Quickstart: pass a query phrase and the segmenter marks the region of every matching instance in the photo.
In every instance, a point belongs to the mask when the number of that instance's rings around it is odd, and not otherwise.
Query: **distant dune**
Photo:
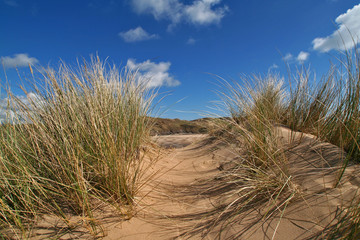
[[[203,134],[208,132],[209,120],[209,118],[203,118],[189,121],[185,120],[177,119],[157,118],[153,118],[154,122],[153,127],[151,133],[151,135],[158,135],[181,134],[191,133],[196,134]]]

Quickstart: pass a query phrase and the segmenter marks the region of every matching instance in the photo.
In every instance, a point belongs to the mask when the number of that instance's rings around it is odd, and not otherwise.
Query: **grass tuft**
[[[216,226],[221,226],[218,238],[226,228],[245,219],[251,209],[259,209],[260,215],[256,216],[252,223],[265,220],[275,214],[284,212],[289,202],[296,196],[298,190],[292,179],[288,169],[288,159],[286,153],[287,149],[282,142],[280,133],[276,126],[282,119],[285,110],[283,80],[273,75],[263,77],[255,77],[243,78],[241,82],[230,83],[222,80],[222,91],[217,92],[231,117],[216,119],[214,124],[218,130],[210,133],[228,143],[237,157],[232,162],[231,167],[222,170],[216,178],[216,183],[202,194],[211,196],[213,192],[223,192],[222,198],[226,198],[228,203],[218,206],[211,216],[207,216],[209,220],[195,231],[199,233],[201,228],[208,233]],[[239,238],[246,230],[232,237]]]
[[[0,139],[0,229],[12,230],[10,234],[22,234],[23,238],[36,217],[44,213],[55,214],[67,222],[68,214],[81,215],[95,235],[98,228],[94,212],[101,202],[115,206],[121,214],[131,214],[131,212],[122,212],[125,205],[128,210],[134,205],[134,199],[139,187],[143,172],[145,146],[149,139],[151,120],[147,117],[151,110],[151,104],[155,94],[146,87],[146,83],[139,81],[135,72],[125,70],[121,71],[104,63],[97,56],[89,62],[85,62],[75,71],[63,62],[58,70],[48,69],[42,71],[42,79],[37,79],[32,92],[24,91],[27,96],[26,102],[9,92],[9,100],[14,116],[9,124],[1,124]]]
[[[290,137],[290,144],[286,144],[282,141],[278,126],[287,126],[293,131],[313,134],[321,140],[332,143],[345,151],[346,155],[335,188],[339,183],[350,161],[359,162],[360,145],[360,56],[356,47],[353,52],[346,51],[344,55],[345,61],[340,60],[338,66],[333,65],[328,73],[319,81],[312,77],[309,70],[303,69],[297,72],[293,79],[289,79],[287,88],[279,76],[269,75],[265,77],[245,77],[239,82],[230,83],[223,79],[220,80],[222,89],[218,93],[224,105],[220,109],[227,109],[229,118],[216,119],[217,130],[210,133],[232,144],[238,157],[233,163],[232,167],[221,172],[217,179],[222,181],[207,191],[211,192],[226,188],[228,199],[232,199],[230,203],[219,208],[221,213],[210,222],[213,226],[219,224],[221,220],[227,226],[245,217],[245,212],[251,208],[260,208],[266,206],[261,219],[266,219],[277,212],[282,216],[288,203],[301,192],[293,181],[289,170],[288,151],[293,147],[294,133]],[[358,217],[359,205],[346,207],[336,228],[345,235],[344,239],[358,237]],[[209,222],[202,227],[209,229]]]

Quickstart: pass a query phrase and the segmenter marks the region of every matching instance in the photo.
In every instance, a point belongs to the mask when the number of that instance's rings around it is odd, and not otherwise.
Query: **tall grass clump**
[[[311,91],[307,76],[301,75],[298,79],[300,80],[290,95],[290,102],[287,120],[291,128],[295,130],[299,130],[313,134],[322,140],[333,144],[343,149],[346,153],[335,187],[338,186],[344,174],[346,169],[351,161],[358,164],[360,160],[360,56],[358,47],[356,45],[353,50],[347,50],[341,53],[337,65],[333,65],[326,77],[321,80],[315,88]],[[326,229],[324,234],[320,234],[326,239],[358,239],[360,235],[359,218],[360,205],[358,200],[354,199],[354,203],[343,208],[336,217],[338,222]]]
[[[218,94],[222,104],[220,108],[225,109],[227,117],[214,119],[215,130],[211,134],[229,143],[237,157],[232,162],[226,169],[221,169],[221,173],[216,177],[217,183],[203,193],[210,195],[215,192],[221,192],[225,194],[230,202],[217,208],[212,214],[218,217],[212,217],[201,226],[197,226],[196,232],[208,229],[207,233],[222,222],[222,227],[245,219],[249,209],[258,208],[261,216],[252,224],[272,216],[277,212],[282,216],[288,203],[297,195],[305,199],[293,179],[288,158],[294,153],[290,150],[302,141],[302,135],[294,132],[310,133],[321,140],[335,145],[346,151],[345,159],[339,159],[340,169],[334,187],[338,186],[350,161],[359,162],[360,149],[360,56],[357,47],[352,51],[347,51],[340,53],[337,64],[333,64],[325,75],[319,79],[306,68],[300,68],[295,75],[289,74],[289,78],[285,84],[283,79],[276,75],[268,75],[264,77],[245,76],[238,82],[229,82],[220,78]],[[346,206],[338,217],[339,221],[338,225],[339,231],[333,231],[332,234],[344,234],[344,239],[358,237],[359,229],[359,203],[353,206]],[[286,131],[278,126],[284,126],[290,128]],[[246,230],[235,236],[240,237]],[[282,139],[285,135],[290,139]]]
[[[360,55],[356,46],[354,51],[345,51],[344,56],[345,60],[341,60],[343,71],[339,73],[338,82],[339,86],[338,97],[339,101],[335,108],[322,124],[323,128],[322,134],[319,135],[330,142],[343,148],[353,160],[360,161],[359,155],[360,151],[359,143],[360,144],[360,98]]]
[[[242,82],[235,82],[231,84],[225,81],[224,86],[225,91],[218,93],[225,104],[225,108],[228,109],[231,117],[225,120],[226,124],[230,124],[232,129],[233,139],[238,139],[241,146],[245,148],[249,159],[253,159],[253,162],[262,165],[268,165],[269,159],[273,157],[272,148],[276,148],[277,142],[275,135],[274,124],[279,122],[283,114],[284,107],[283,102],[284,89],[282,80],[275,76],[270,75],[265,78],[258,77],[252,78],[244,78]]]
[[[295,78],[289,80],[290,86],[287,114],[283,122],[294,130],[311,133],[342,148],[355,157],[356,153],[353,144],[357,138],[359,126],[358,118],[360,110],[359,100],[360,92],[359,67],[359,54],[355,50],[353,53],[349,52],[345,52],[346,61],[340,60],[339,66],[333,65],[328,73],[319,81],[314,78],[311,82],[309,71],[305,70],[299,71]],[[293,81],[294,85],[290,85]]]
[[[339,177],[339,181],[343,173],[350,160],[357,162],[360,160],[360,99],[360,57],[357,46],[353,51],[346,51],[341,54],[337,65],[332,65],[328,73],[318,82],[315,78],[311,82],[309,71],[299,71],[295,78],[288,81],[295,83],[290,88],[286,113],[283,123],[290,127],[292,130],[305,132],[313,134],[322,140],[333,144],[345,150],[347,154],[342,171]]]
[[[316,79],[315,75],[312,75],[309,69],[301,68],[293,77],[290,75],[289,81],[289,86],[286,99],[286,109],[285,114],[282,120],[283,124],[291,128],[292,130],[316,134],[320,133],[320,130],[324,121],[329,115],[339,101],[339,93],[340,89],[335,74],[337,69],[333,66],[328,73],[319,80]]]
[[[287,154],[288,146],[279,140],[279,133],[276,126],[280,124],[287,126],[293,131],[298,131],[313,134],[321,140],[331,143],[343,149],[347,153],[339,172],[337,181],[334,186],[337,187],[350,161],[359,162],[360,145],[360,56],[357,47],[352,51],[345,51],[336,65],[332,65],[328,73],[318,80],[306,69],[302,69],[289,79],[288,86],[284,88],[283,81],[277,76],[269,76],[262,78],[250,77],[241,82],[229,83],[224,81],[225,90],[219,93],[229,112],[230,117],[217,120],[221,130],[221,136],[225,136],[226,140],[237,144],[239,151],[239,159],[234,167],[222,174],[225,180],[235,186],[231,192],[235,196],[239,196],[226,208],[227,216],[233,216],[241,214],[241,210],[259,203],[263,204],[267,202],[270,210],[264,215],[269,216],[269,211],[283,209],[295,195],[297,191],[296,185],[292,183],[292,178],[288,171]],[[346,238],[355,239],[359,234],[359,226],[358,222],[359,204],[345,208],[341,213],[339,222],[329,236],[334,236],[340,233]]]
[[[151,121],[149,117],[154,93],[149,90],[145,82],[140,82],[134,71],[119,70],[104,63],[96,57],[90,63],[84,62],[77,71],[62,63],[58,70],[48,69],[41,71],[41,79],[34,77],[35,84],[32,91],[23,90],[28,97],[25,101],[9,92],[8,102],[11,107],[11,117],[6,124],[2,124],[0,134],[0,228],[5,232],[12,229],[11,234],[24,234],[36,217],[45,213],[56,214],[66,222],[68,214],[81,215],[92,231],[96,231],[96,222],[94,211],[101,203],[110,204],[118,209],[120,213],[132,214],[123,210],[132,208],[136,194],[139,189],[143,171],[145,147],[149,138]]]
[[[297,189],[293,183],[288,168],[288,161],[285,147],[281,140],[278,129],[276,125],[281,121],[286,109],[284,98],[284,91],[283,80],[275,75],[269,75],[265,77],[244,77],[241,82],[230,83],[222,79],[222,90],[218,92],[224,106],[220,107],[227,110],[230,118],[217,119],[216,125],[221,129],[212,133],[216,136],[223,137],[225,141],[231,144],[238,157],[234,160],[231,168],[223,170],[217,179],[222,181],[218,186],[222,190],[227,184],[229,189],[226,194],[232,203],[225,205],[219,217],[216,218],[215,223],[221,219],[228,223],[225,226],[246,217],[246,211],[250,209],[260,207],[262,215],[260,220],[268,218],[277,212],[281,214],[291,200],[296,195]],[[210,190],[214,191],[215,187]]]

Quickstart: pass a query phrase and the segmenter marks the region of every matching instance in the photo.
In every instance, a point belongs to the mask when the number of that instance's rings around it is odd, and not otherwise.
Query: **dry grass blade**
[[[39,214],[49,213],[57,215],[66,221],[68,213],[80,215],[96,235],[98,229],[94,211],[99,201],[115,206],[121,214],[131,214],[131,211],[124,212],[120,209],[130,209],[134,202],[134,197],[139,189],[143,171],[145,146],[149,138],[150,114],[154,93],[146,87],[146,83],[138,80],[135,72],[121,71],[102,62],[96,57],[89,63],[85,62],[76,72],[62,62],[58,70],[50,69],[44,70],[42,79],[36,82],[33,91],[28,92],[24,89],[27,98],[25,102],[9,93],[9,100],[12,111],[16,113],[11,123],[1,125],[0,155],[1,159],[0,174],[0,220],[2,230],[12,229],[12,234],[18,234],[18,228],[24,238],[27,229]]]

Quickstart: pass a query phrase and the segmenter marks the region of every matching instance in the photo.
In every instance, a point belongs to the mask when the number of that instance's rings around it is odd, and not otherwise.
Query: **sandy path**
[[[182,230],[181,223],[177,220],[171,220],[167,218],[170,216],[179,215],[204,209],[210,206],[206,201],[198,202],[194,205],[191,198],[180,199],[178,195],[183,189],[180,185],[184,186],[188,186],[198,178],[206,177],[207,176],[212,177],[217,171],[218,166],[216,162],[209,154],[203,143],[195,144],[208,137],[203,134],[196,134],[184,135],[178,134],[153,137],[153,139],[162,148],[161,152],[154,153],[155,157],[160,154],[160,158],[146,169],[146,175],[151,177],[151,181],[146,181],[146,183],[141,189],[136,198],[135,216],[128,217],[121,215],[119,217],[118,211],[109,206],[100,207],[96,210],[95,215],[102,227],[104,233],[97,234],[100,238],[105,236],[103,239],[151,240],[156,239],[170,239],[176,237]],[[60,219],[52,215],[43,215],[39,220],[36,226],[31,233],[31,239],[94,239],[89,230],[81,227],[83,220],[80,216],[70,216],[69,221],[77,228],[71,229]]]
[[[155,179],[150,186],[147,186],[142,189],[140,200],[138,204],[138,213],[128,221],[110,226],[106,226],[109,230],[105,239],[138,239],[170,239],[176,236],[183,230],[178,220],[167,219],[167,216],[179,215],[197,211],[205,210],[211,206],[210,202],[205,200],[197,203],[196,205],[192,204],[192,199],[179,199],[178,191],[182,191],[180,185],[189,185],[197,179],[207,177],[215,176],[219,166],[217,162],[206,149],[202,149],[202,143],[197,143],[207,137],[207,135],[201,134],[192,134],[190,135],[171,135],[154,137],[157,143],[163,147],[168,148],[165,152],[163,157],[156,162],[155,166],[151,171],[157,172]]]
[[[154,137],[155,141],[163,148],[157,161],[146,169],[147,174],[154,177],[144,185],[137,197],[136,214],[127,221],[122,217],[109,218],[103,221],[105,239],[112,240],[119,239],[132,240],[175,239],[217,239],[221,222],[214,227],[205,237],[201,238],[204,229],[200,230],[193,235],[182,237],[177,236],[196,230],[195,226],[201,226],[208,218],[207,213],[214,210],[214,206],[224,203],[230,203],[225,190],[209,196],[200,195],[202,190],[211,188],[212,184],[216,184],[216,177],[235,156],[230,146],[210,139],[207,135],[198,134],[172,135]],[[221,233],[221,239],[313,239],[313,235],[324,229],[334,218],[336,211],[341,207],[349,204],[360,185],[360,177],[356,177],[360,170],[358,165],[350,166],[346,171],[343,184],[334,190],[333,185],[337,170],[343,156],[343,152],[333,145],[319,142],[309,135],[301,135],[299,143],[289,151],[289,165],[292,179],[301,192],[287,207],[284,215],[278,212],[268,219],[261,218],[264,212],[257,206],[241,212],[241,217],[232,220],[233,224]],[[60,239],[77,239],[92,238],[88,234],[80,235],[73,232]],[[286,143],[290,137],[289,131],[280,127],[280,132]],[[111,215],[111,209],[100,210],[104,216]],[[202,185],[198,185],[201,179],[211,180]],[[221,216],[220,212],[216,209],[214,216]]]
[[[201,217],[204,212],[211,211],[217,198],[199,197],[188,189],[199,179],[214,179],[221,169],[223,163],[235,157],[228,146],[222,146],[209,142],[206,135],[170,135],[157,137],[156,141],[162,146],[168,149],[155,165],[153,171],[157,171],[157,177],[150,186],[146,186],[142,191],[143,197],[139,203],[137,215],[128,221],[107,227],[109,230],[105,239],[172,239],[182,233],[193,230],[194,225],[202,221],[186,221],[171,217],[189,214],[193,217]],[[275,239],[307,239],[320,231],[332,221],[338,208],[346,204],[351,200],[359,186],[359,179],[352,177],[352,181],[346,181],[339,189],[332,189],[335,167],[342,155],[341,151],[330,144],[318,143],[310,136],[302,136],[301,144],[294,148],[289,156],[292,174],[295,183],[302,189],[302,193],[297,200],[290,204],[283,216],[277,215],[266,221],[252,221],[258,217],[258,209],[250,209],[243,220],[235,224],[222,233],[222,239],[233,239],[237,233],[244,232],[238,239],[272,239],[275,235]],[[216,227],[203,239],[215,239],[220,229]],[[354,172],[358,171],[358,166],[348,167],[347,176],[354,176]],[[186,239],[201,239],[201,231],[199,234],[187,236]],[[289,137],[287,130],[282,129],[284,138]],[[185,189],[179,186],[188,186]]]

